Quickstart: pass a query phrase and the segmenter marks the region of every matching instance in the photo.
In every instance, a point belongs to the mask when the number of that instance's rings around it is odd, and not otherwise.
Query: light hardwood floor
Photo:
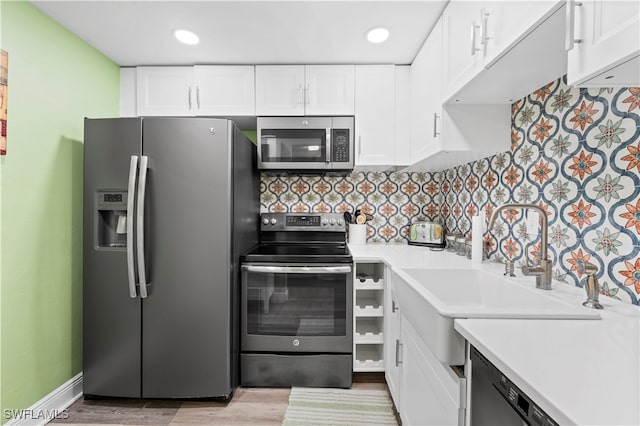
[[[151,400],[131,399],[103,399],[87,400],[81,398],[68,408],[68,419],[58,419],[52,422],[57,426],[67,425],[71,426],[110,425],[148,425],[167,426],[198,425],[280,425],[287,407],[290,388],[238,388],[230,402],[200,401]],[[383,376],[366,376],[354,377],[353,389],[387,389]]]

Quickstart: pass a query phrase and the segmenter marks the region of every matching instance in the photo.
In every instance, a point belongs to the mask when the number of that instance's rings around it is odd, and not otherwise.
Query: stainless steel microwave
[[[279,170],[314,171],[348,171],[354,169],[354,117],[258,117],[257,121],[258,165],[259,169],[275,171]]]

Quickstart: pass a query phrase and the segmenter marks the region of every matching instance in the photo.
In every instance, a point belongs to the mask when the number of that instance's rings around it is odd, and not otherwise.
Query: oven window
[[[347,279],[345,274],[250,273],[247,277],[247,334],[262,335],[295,336],[346,336],[347,322],[347,309],[346,305]]]
[[[326,129],[263,129],[261,135],[261,156],[262,162],[322,162],[326,161]]]

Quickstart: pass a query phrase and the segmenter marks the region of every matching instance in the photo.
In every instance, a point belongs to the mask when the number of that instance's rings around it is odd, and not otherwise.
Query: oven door
[[[312,265],[250,263],[242,265],[241,292],[241,322],[242,332],[241,345],[243,351],[338,353],[352,353],[353,337],[353,280],[351,264],[322,264]]]
[[[322,170],[331,168],[331,118],[327,117],[305,118],[258,118],[258,169],[318,169]]]

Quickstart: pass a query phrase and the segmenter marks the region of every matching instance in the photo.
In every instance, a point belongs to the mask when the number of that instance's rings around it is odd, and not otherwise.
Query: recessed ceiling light
[[[198,44],[199,40],[199,37],[194,33],[190,31],[181,29],[179,29],[174,31],[174,35],[177,40],[185,44],[192,45]]]
[[[388,39],[389,35],[389,31],[383,27],[377,27],[368,31],[366,35],[368,41],[372,43],[379,43],[383,42]]]

